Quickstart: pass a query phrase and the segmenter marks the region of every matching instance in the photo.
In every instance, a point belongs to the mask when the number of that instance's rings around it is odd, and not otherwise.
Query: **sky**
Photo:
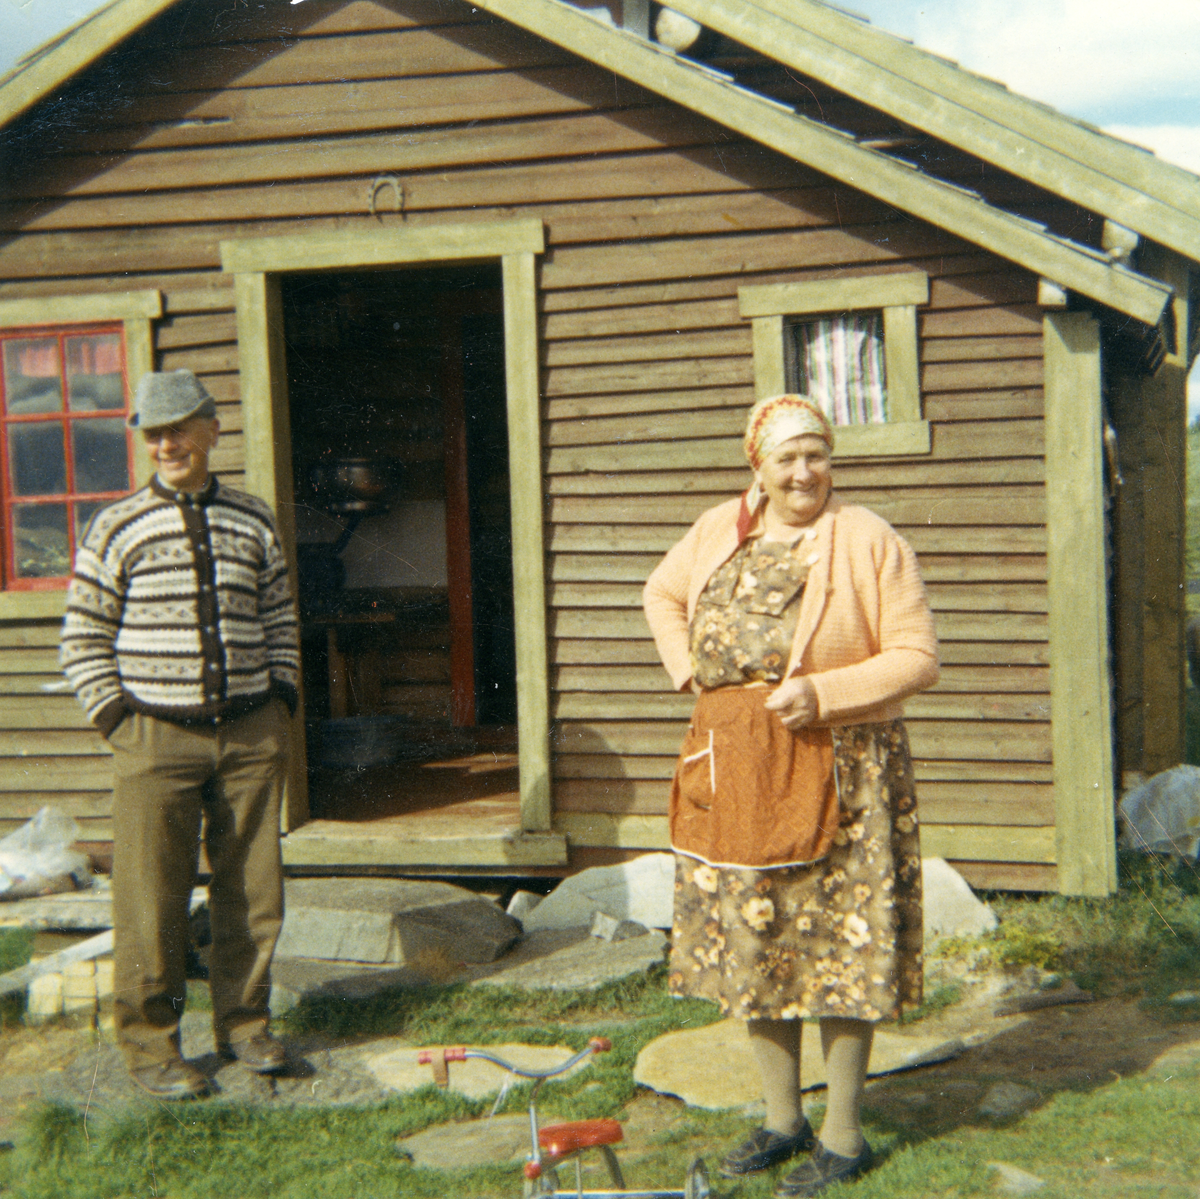
[[[854,0],[842,6],[869,18],[874,24],[1003,83],[1014,90],[1155,151],[1160,156],[1200,174],[1200,0],[951,0]],[[99,6],[96,0],[0,0],[0,75],[8,70],[16,59]],[[1200,364],[1194,374],[1189,414],[1200,417]]]

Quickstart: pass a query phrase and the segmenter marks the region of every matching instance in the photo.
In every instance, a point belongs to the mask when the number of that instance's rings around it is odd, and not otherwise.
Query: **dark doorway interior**
[[[517,748],[511,522],[500,275],[495,265],[288,276],[283,289],[302,619],[305,702],[309,728],[310,806],[315,816],[366,817],[416,791],[412,764]]]

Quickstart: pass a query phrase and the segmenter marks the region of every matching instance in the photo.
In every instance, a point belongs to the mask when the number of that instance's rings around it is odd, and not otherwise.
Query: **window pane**
[[[887,401],[882,318],[880,313],[852,313],[800,323],[793,326],[796,352],[797,390],[819,401],[833,425],[879,423],[887,421]]]
[[[75,504],[75,540],[77,545],[81,543],[88,523],[96,512],[109,501],[86,501]]]
[[[72,422],[75,481],[73,491],[83,493],[126,491],[129,487],[128,454],[124,419],[82,419]]]
[[[70,573],[66,504],[49,504],[39,505],[17,504],[12,509],[13,516],[16,576],[20,578],[64,577]]]
[[[40,338],[36,339],[12,339],[4,342],[5,402],[7,413],[15,415],[62,411],[61,368],[57,338]]]
[[[120,336],[114,333],[67,338],[66,345],[69,408],[76,411],[121,409],[124,405],[124,387],[122,371],[121,342]]]
[[[63,424],[57,420],[25,423],[11,423],[7,426],[11,494],[22,496],[52,495],[63,494],[66,489],[66,472]]]

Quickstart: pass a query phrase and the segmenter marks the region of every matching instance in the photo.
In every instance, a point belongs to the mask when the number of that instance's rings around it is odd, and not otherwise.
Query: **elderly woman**
[[[750,414],[745,443],[755,482],[747,493],[707,511],[656,568],[645,586],[645,611],[662,659],[676,686],[698,696],[672,785],[670,827],[676,858],[675,913],[670,973],[672,994],[708,998],[747,1023],[767,1102],[765,1124],[726,1157],[720,1172],[730,1177],[757,1172],[811,1149],[813,1153],[778,1184],[780,1197],[810,1196],[865,1169],[872,1159],[860,1123],[861,1099],[875,1023],[920,1000],[922,981],[921,871],[912,769],[900,701],[937,681],[935,631],[913,551],[883,519],[831,492],[833,430],[818,405],[803,395],[782,395],[759,402]],[[828,1086],[826,1115],[817,1141],[803,1114],[800,1091],[801,1020],[818,1019]]]

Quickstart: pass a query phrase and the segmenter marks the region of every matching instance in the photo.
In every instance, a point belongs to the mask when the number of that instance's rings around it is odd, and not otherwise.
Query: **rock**
[[[978,935],[997,927],[998,921],[994,913],[976,897],[962,876],[941,858],[925,858],[922,862],[922,901],[924,917],[924,935],[927,942],[939,936],[960,935]]]
[[[448,883],[384,879],[333,878],[288,880],[286,884],[285,919],[276,950],[277,956],[413,966],[429,955],[460,962],[480,963],[494,961],[520,937],[521,925],[491,901]]]
[[[533,892],[519,890],[512,896],[506,909],[507,914],[524,923],[529,914],[542,900],[542,896]]]
[[[633,920],[649,928],[669,929],[673,919],[674,859],[670,853],[650,853],[618,865],[589,868],[565,879],[522,920],[526,931],[590,926],[598,910],[618,920]]]
[[[442,979],[433,979],[409,967],[381,967],[359,963],[335,962],[319,959],[277,958],[272,965],[272,985],[269,1004],[272,1014],[279,1015],[290,1010],[306,999],[360,1000],[393,988],[426,986],[433,982],[449,981]]]
[[[666,935],[654,928],[641,937],[609,942],[590,936],[587,928],[543,930],[530,934],[505,958],[489,966],[470,968],[474,985],[502,985],[534,990],[590,989],[631,974],[645,972],[663,959],[667,943]]]
[[[1170,854],[1192,859],[1200,858],[1200,767],[1184,764],[1159,773],[1121,798],[1118,808],[1122,826],[1121,841],[1125,847],[1144,852]]]
[[[1002,1081],[991,1086],[985,1094],[978,1108],[980,1114],[997,1120],[1008,1119],[1019,1115],[1037,1105],[1041,1099],[1039,1092],[1010,1081]]]
[[[1020,1196],[1030,1195],[1044,1187],[1046,1182],[1034,1175],[1007,1163],[993,1161],[987,1164],[999,1174],[998,1189],[1001,1193]]]
[[[418,1063],[419,1048],[406,1047],[364,1058],[364,1065],[383,1087],[405,1093],[434,1082],[432,1067]],[[479,1099],[496,1093],[506,1086],[521,1082],[520,1078],[486,1060],[472,1059],[448,1064],[449,1089],[473,1099]],[[524,1069],[546,1069],[560,1064],[574,1055],[575,1051],[564,1046],[538,1046],[509,1043],[479,1047]],[[556,1077],[566,1079],[586,1068],[591,1061],[590,1057],[584,1059],[569,1071]]]
[[[729,1019],[698,1028],[668,1033],[645,1046],[635,1062],[634,1081],[661,1093],[675,1095],[690,1106],[710,1109],[743,1108],[762,1098],[760,1076],[743,1020]],[[876,1029],[868,1073],[875,1077],[955,1058],[965,1049],[962,1041],[928,1037],[904,1036]],[[806,1091],[825,1085],[824,1065],[817,1030],[809,1028],[803,1037],[801,1057],[801,1085]]]
[[[591,936],[608,941],[618,941],[646,935],[649,931],[645,926],[637,922],[629,920],[619,920],[602,912],[597,911],[593,919],[591,930]]]
[[[530,1154],[530,1122],[527,1114],[511,1114],[430,1127],[410,1137],[398,1138],[395,1143],[397,1153],[411,1159],[416,1166],[443,1169],[463,1169],[525,1160]]]
[[[1200,992],[1192,991],[1181,991],[1171,994],[1168,998],[1168,1002],[1174,1005],[1185,1006],[1200,1003]]]

